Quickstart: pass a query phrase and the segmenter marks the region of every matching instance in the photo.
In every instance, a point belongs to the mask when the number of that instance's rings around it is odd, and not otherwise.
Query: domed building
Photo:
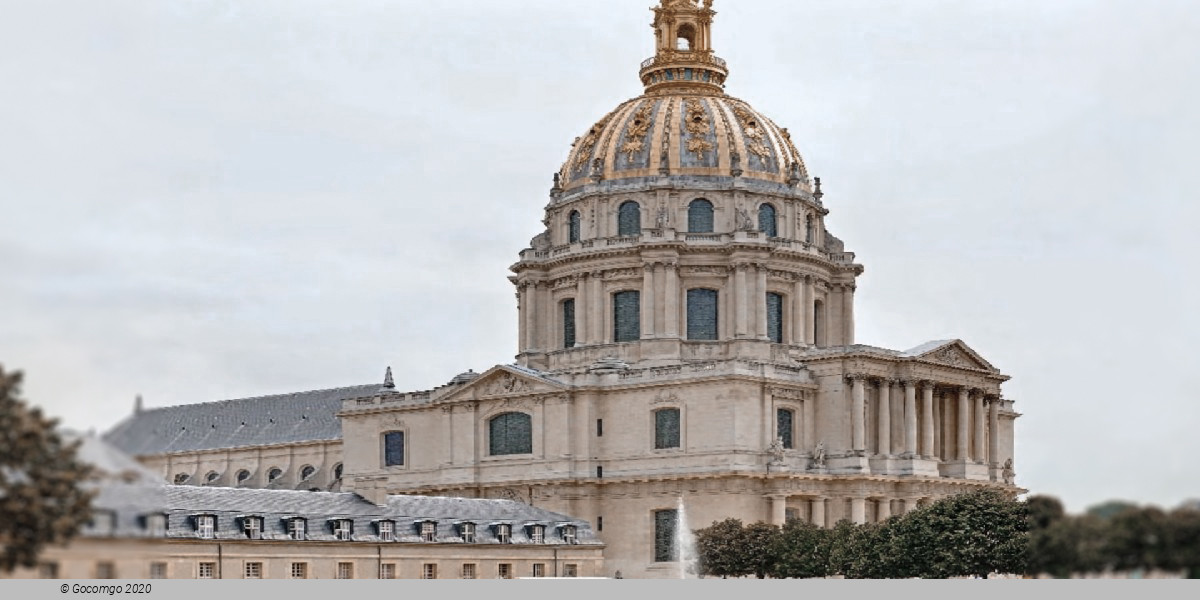
[[[712,0],[663,0],[653,11],[657,54],[640,65],[644,94],[620,104],[576,138],[555,178],[539,233],[511,268],[518,299],[518,362],[459,375],[435,391],[403,392],[386,383],[213,405],[277,433],[258,446],[233,425],[225,435],[203,429],[204,418],[187,434],[178,433],[178,416],[136,415],[110,436],[173,479],[198,482],[210,470],[222,479],[243,472],[247,486],[305,487],[301,464],[308,460],[321,484],[385,503],[388,493],[511,499],[588,521],[605,545],[605,571],[627,577],[677,577],[681,568],[675,534],[681,508],[693,528],[729,517],[781,524],[791,517],[830,527],[838,521],[876,522],[948,495],[989,486],[1015,495],[1013,453],[1015,410],[1000,388],[1008,377],[960,340],[939,340],[898,351],[856,343],[854,324],[855,288],[863,268],[828,229],[820,181],[811,175],[788,130],[725,91],[727,64],[712,52]],[[291,427],[280,414],[247,409],[266,403],[302,407],[304,424]]]

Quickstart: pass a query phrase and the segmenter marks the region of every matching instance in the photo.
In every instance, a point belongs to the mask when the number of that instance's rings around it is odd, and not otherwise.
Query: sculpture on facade
[[[747,210],[743,207],[738,207],[735,212],[735,220],[736,230],[745,231],[749,231],[754,229],[752,220]]]
[[[815,468],[825,468],[826,464],[826,453],[824,441],[820,440],[813,452],[812,461],[812,466]]]
[[[767,451],[771,457],[770,464],[775,465],[782,464],[784,457],[784,445],[781,437],[776,437],[768,446]]]
[[[668,224],[668,211],[664,206],[660,206],[658,209],[655,221],[655,228],[660,230],[666,228]]]
[[[1013,483],[1015,476],[1015,472],[1013,468],[1013,462],[1011,458],[1008,458],[1003,465],[1002,476],[1004,483],[1009,484]]]

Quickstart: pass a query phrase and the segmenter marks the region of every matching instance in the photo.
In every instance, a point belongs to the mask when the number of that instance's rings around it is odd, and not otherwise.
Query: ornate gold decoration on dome
[[[573,170],[577,170],[586,164],[591,156],[591,152],[610,121],[614,113],[609,113],[592,127],[587,134],[577,145],[575,159],[573,163]]]
[[[759,125],[758,120],[746,107],[738,104],[731,104],[732,109],[744,128],[746,138],[746,144],[749,151],[764,160],[770,158],[770,152],[764,143],[765,135],[764,129]]]
[[[713,149],[713,144],[704,138],[711,130],[711,125],[707,112],[697,98],[686,98],[685,103],[685,118],[686,128],[690,136],[687,142],[687,150],[697,155],[700,160],[704,160],[705,153]]]
[[[634,114],[626,136],[626,141],[620,151],[626,154],[628,161],[632,163],[636,154],[640,153],[644,147],[646,137],[652,124],[651,119],[655,102],[646,99]]]

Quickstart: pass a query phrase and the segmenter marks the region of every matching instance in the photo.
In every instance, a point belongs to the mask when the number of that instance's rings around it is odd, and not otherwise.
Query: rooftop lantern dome
[[[640,77],[648,93],[694,92],[709,93],[721,93],[728,71],[725,61],[714,54],[711,45],[711,26],[715,12],[711,8],[712,0],[662,0],[661,5],[652,9],[655,15],[653,25],[656,37],[656,54],[641,64]]]

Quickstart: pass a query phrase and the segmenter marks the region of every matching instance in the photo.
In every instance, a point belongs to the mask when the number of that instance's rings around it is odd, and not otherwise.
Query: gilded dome
[[[702,88],[695,88],[692,93],[682,88],[652,92],[625,102],[605,116],[574,142],[568,158],[559,173],[559,186],[568,191],[586,184],[607,181],[653,178],[664,175],[724,178],[740,177],[791,186],[808,186],[809,177],[802,158],[794,145],[786,128],[782,128],[741,100]]]

